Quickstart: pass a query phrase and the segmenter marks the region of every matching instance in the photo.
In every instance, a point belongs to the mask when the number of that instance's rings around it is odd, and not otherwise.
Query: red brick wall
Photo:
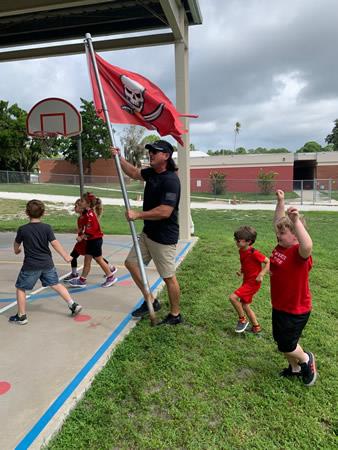
[[[67,161],[63,160],[57,160],[48,159],[39,161],[40,178],[41,182],[50,182],[71,183],[69,184],[77,183],[77,175],[79,174],[79,170],[78,166]],[[106,159],[99,159],[91,165],[91,171],[90,175],[93,177],[115,177],[117,176],[114,159],[104,160]],[[84,160],[84,174],[89,175],[88,165]],[[103,178],[101,182],[104,182]]]
[[[254,167],[213,168],[191,168],[191,192],[211,192],[212,190],[210,183],[209,175],[216,172],[224,174],[226,176],[225,180],[226,190],[229,192],[259,192],[260,190],[257,181],[258,175],[260,171],[260,166]],[[293,190],[293,166],[272,166],[263,168],[263,172],[270,172],[272,171],[277,173],[275,186],[288,192]],[[200,180],[201,186],[197,186],[197,180]]]
[[[338,178],[338,165],[318,165],[317,168],[317,179],[324,179],[322,180],[329,179],[333,179],[337,180]]]

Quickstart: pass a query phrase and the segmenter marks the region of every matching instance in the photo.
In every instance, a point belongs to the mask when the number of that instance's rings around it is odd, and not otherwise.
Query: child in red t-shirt
[[[283,352],[289,364],[279,375],[286,377],[302,377],[305,386],[311,386],[316,382],[317,374],[314,355],[310,352],[304,352],[298,342],[302,332],[309,318],[312,306],[309,285],[309,272],[312,267],[312,241],[301,219],[297,208],[290,207],[285,214],[284,193],[281,189],[276,191],[277,201],[274,219],[274,223],[278,244],[270,256],[272,319],[273,338],[277,343],[279,351]]]
[[[79,207],[83,210],[80,223],[83,228],[76,240],[80,243],[85,239],[86,245],[84,265],[81,276],[69,281],[69,287],[86,287],[86,279],[89,273],[92,259],[94,258],[104,272],[107,280],[100,286],[105,287],[109,287],[116,283],[117,279],[113,276],[117,269],[112,270],[112,269],[102,256],[103,234],[98,219],[97,215],[100,216],[100,211],[102,211],[102,204],[101,200],[91,193],[87,191],[80,200]]]
[[[71,273],[63,279],[64,282],[68,282],[80,276],[77,270],[77,261],[80,255],[86,256],[86,239],[81,239],[83,240],[77,241],[70,255],[72,257],[71,266]],[[84,228],[86,219],[86,213],[80,204],[82,199],[77,199],[74,206],[74,211],[78,214],[77,225],[77,236],[83,236],[84,232]],[[94,211],[99,219],[102,213],[102,207],[101,204],[99,208],[97,205],[97,212],[94,208]],[[118,271],[114,266],[110,266],[112,273],[114,274]],[[108,259],[103,258],[104,261],[109,265]]]
[[[256,334],[261,331],[261,327],[258,322],[255,314],[250,306],[253,298],[260,288],[264,276],[269,270],[269,259],[257,250],[252,247],[258,234],[254,228],[247,226],[243,226],[234,232],[234,238],[239,251],[241,267],[239,272],[236,273],[243,276],[243,284],[228,297],[237,312],[239,317],[235,332],[240,333],[244,332],[248,326],[250,321],[252,326],[251,331]],[[247,316],[249,320],[246,319],[245,315]]]

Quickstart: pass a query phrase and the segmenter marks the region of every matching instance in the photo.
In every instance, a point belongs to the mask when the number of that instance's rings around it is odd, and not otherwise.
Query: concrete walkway
[[[84,307],[81,313],[74,318],[70,316],[68,309],[62,299],[50,289],[38,286],[30,293],[27,306],[28,324],[23,326],[8,323],[9,316],[16,313],[15,288],[15,280],[22,264],[22,255],[14,255],[13,248],[14,232],[0,233],[0,331],[1,353],[0,386],[0,450],[13,450],[39,449],[62,424],[67,415],[88,388],[95,376],[108,360],[116,345],[137,323],[131,316],[131,311],[143,301],[140,293],[123,265],[124,260],[132,244],[131,236],[104,236],[104,256],[118,268],[116,285],[103,290],[101,285],[104,280],[102,270],[94,263],[85,289],[71,289],[71,296]],[[150,286],[155,295],[164,285],[152,262],[146,269]],[[180,264],[197,240],[179,241],[177,250],[176,265]],[[69,271],[69,266],[54,252],[54,259],[59,275],[65,276]],[[74,234],[61,234],[56,236],[66,249],[70,249],[74,244]],[[167,311],[167,305],[163,303],[163,308],[157,315],[162,318]]]

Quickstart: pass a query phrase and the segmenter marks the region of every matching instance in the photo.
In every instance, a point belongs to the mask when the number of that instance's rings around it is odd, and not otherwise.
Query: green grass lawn
[[[338,200],[338,191],[331,191],[331,198],[334,200]]]
[[[32,183],[34,184],[15,183],[11,184],[0,184],[0,191],[5,192],[17,192],[39,194],[58,195],[80,196],[79,186],[72,185],[54,184],[45,183],[43,184]],[[99,197],[122,198],[120,184],[111,184],[105,184],[85,185],[85,190],[93,193]],[[143,193],[143,188],[140,182],[131,182],[126,185],[127,190],[131,197],[133,200],[137,192]]]
[[[239,264],[238,253],[233,241],[233,230],[241,225],[250,224],[258,230],[257,248],[269,255],[275,242],[271,225],[272,211],[211,211],[197,210],[192,213],[199,241],[177,272],[182,294],[182,312],[186,322],[182,326],[151,328],[147,319],[141,321],[117,348],[106,366],[95,379],[91,388],[70,415],[61,430],[49,445],[48,449],[88,449],[92,450],[133,449],[149,449],[304,450],[337,448],[337,346],[336,342],[338,237],[337,232],[337,212],[306,213],[309,229],[314,241],[314,267],[311,274],[314,310],[303,336],[302,343],[305,349],[311,349],[316,355],[320,375],[314,388],[305,388],[299,380],[287,380],[279,378],[278,373],[286,364],[277,350],[271,336],[269,292],[267,277],[253,303],[253,307],[263,327],[262,335],[235,335],[236,316],[227,298],[238,285],[239,280],[235,273]],[[102,225],[106,233],[129,232],[123,217],[123,208],[106,207]],[[73,231],[76,217],[53,212],[49,208],[46,220],[54,226],[56,231]],[[167,297],[164,291],[161,297],[164,306],[160,316],[167,311]]]
[[[274,192],[270,194],[255,193],[237,192],[227,192],[223,194],[217,195],[211,193],[203,192],[199,193],[191,192],[191,201],[205,201],[216,200],[235,200],[240,202],[244,202],[248,201],[253,202],[268,202],[275,203],[276,196]],[[299,198],[299,196],[294,192],[285,192],[285,199],[290,199]]]

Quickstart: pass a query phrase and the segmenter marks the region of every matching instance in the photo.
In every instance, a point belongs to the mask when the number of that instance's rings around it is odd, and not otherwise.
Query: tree
[[[233,149],[235,153],[236,147],[237,134],[238,136],[240,131],[241,126],[242,125],[238,122],[235,123],[234,136],[234,149]]]
[[[145,146],[146,144],[155,142],[155,141],[159,140],[159,136],[154,134],[153,134],[145,136],[140,143]]]
[[[304,146],[299,149],[296,153],[312,153],[321,152],[322,150],[322,149],[321,145],[314,141],[308,141],[308,142],[304,144]]]
[[[278,174],[278,173],[270,171],[268,172],[264,172],[261,168],[260,171],[258,175],[258,180],[257,182],[260,189],[261,193],[267,195],[272,193],[274,189],[274,186],[275,178]]]
[[[108,159],[112,157],[109,149],[111,144],[107,127],[104,121],[96,115],[96,111],[93,102],[81,98],[81,112],[83,127],[83,131],[81,135],[83,160],[84,162],[85,171],[89,174],[91,173],[91,164],[100,158]],[[60,140],[61,152],[66,160],[70,161],[73,164],[78,164],[78,159],[77,138],[74,138],[61,141]]]
[[[123,146],[126,160],[132,164],[137,167],[141,167],[142,160],[143,160],[145,155],[145,151],[143,143],[142,138],[145,132],[144,128],[135,125],[131,125],[123,130],[123,134],[121,137],[121,142]]]
[[[207,154],[211,156],[227,155],[231,155],[235,153],[231,150],[225,149],[216,150],[214,151],[210,149],[210,150],[207,151]]]
[[[325,139],[325,142],[328,144],[333,144],[334,151],[338,151],[338,120],[337,118],[334,122],[335,125],[334,126],[332,130],[332,133],[328,135]]]
[[[243,147],[239,147],[235,150],[235,154],[245,154],[247,153],[245,148]]]
[[[226,190],[226,175],[222,173],[218,172],[212,172],[209,174],[209,178],[212,191],[214,195],[218,195],[223,194]]]
[[[50,156],[54,153],[53,149],[43,146],[40,140],[29,138],[26,131],[26,122],[27,112],[22,109],[16,104],[9,106],[9,103],[5,101],[0,101],[0,165],[3,170],[26,172],[30,172],[34,170],[41,157]]]

